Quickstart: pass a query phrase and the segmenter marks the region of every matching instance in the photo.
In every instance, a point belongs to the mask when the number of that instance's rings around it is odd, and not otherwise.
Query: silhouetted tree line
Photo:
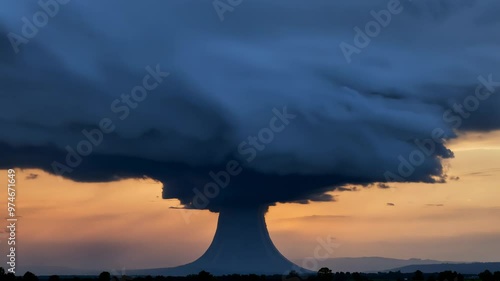
[[[500,281],[500,271],[499,271],[492,273],[488,270],[485,271],[479,274],[479,279],[480,277],[481,281]]]
[[[426,279],[422,279],[420,280],[435,281],[465,281],[465,277],[461,274],[453,271],[445,271],[438,274],[428,274],[427,278]]]
[[[4,269],[0,267],[0,281],[60,281],[64,280],[79,281],[372,281],[376,280],[407,281],[465,281],[465,277],[461,274],[453,271],[446,271],[435,274],[425,274],[419,270],[412,274],[397,272],[362,273],[338,272],[334,273],[331,269],[324,267],[315,274],[304,275],[292,270],[288,274],[282,275],[258,275],[254,274],[242,275],[238,274],[215,276],[206,271],[201,271],[200,273],[183,277],[161,276],[144,276],[138,277],[118,276],[113,276],[108,272],[102,272],[98,277],[89,277],[83,276],[79,277],[67,276],[60,277],[56,275],[40,278],[28,271],[22,276],[16,276],[11,273],[6,273]],[[488,269],[477,276],[481,281],[500,281],[500,271],[492,273]]]

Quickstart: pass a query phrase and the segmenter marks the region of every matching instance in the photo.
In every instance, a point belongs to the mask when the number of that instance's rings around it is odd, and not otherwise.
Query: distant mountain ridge
[[[359,272],[370,273],[394,271],[400,271],[403,273],[412,273],[419,270],[425,273],[434,273],[449,270],[456,271],[463,274],[477,274],[487,269],[493,272],[500,271],[500,262],[478,263],[480,262],[452,262],[424,259],[398,259],[378,257],[350,257],[348,258],[334,258],[318,261],[318,269],[322,267],[327,267],[331,269],[335,272]],[[95,270],[81,269],[53,266],[26,266],[19,268],[20,272],[24,272],[28,270],[38,275],[50,275],[54,274],[61,275],[98,275],[102,270]],[[294,259],[293,262],[300,266],[304,266],[304,259]],[[125,270],[122,274],[132,275],[139,270]],[[141,270],[142,275],[146,270]]]
[[[418,266],[423,265],[447,263],[452,263],[452,262],[424,259],[426,260],[413,258],[407,260],[403,259],[399,259],[379,257],[349,257],[345,258],[334,258],[318,261],[318,268],[327,267],[336,272],[360,272],[371,273],[387,271],[393,268],[397,268],[414,265]],[[297,260],[298,259],[292,261],[301,266],[304,260]]]
[[[448,270],[455,271],[462,274],[477,274],[482,272],[486,270],[490,270],[491,272],[500,271],[500,262],[492,262],[488,263],[456,263],[452,264],[446,263],[435,264],[421,265],[411,265],[393,269],[390,271],[400,271],[403,273],[411,273],[419,270],[425,273],[433,273],[440,272]]]

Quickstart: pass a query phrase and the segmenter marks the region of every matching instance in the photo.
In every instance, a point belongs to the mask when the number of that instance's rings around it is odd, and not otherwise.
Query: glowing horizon
[[[332,192],[337,201],[305,204],[280,204],[270,208],[266,220],[273,242],[288,259],[297,261],[312,255],[318,238],[332,236],[339,245],[331,257],[347,257],[380,256],[406,259],[410,258],[433,259],[447,261],[498,261],[498,241],[500,226],[494,223],[500,212],[500,192],[496,184],[500,179],[500,158],[499,131],[482,137],[477,143],[467,138],[453,145],[456,155],[455,159],[449,161],[448,175],[461,178],[444,184],[395,183],[388,189],[372,188],[349,192]],[[216,228],[217,214],[206,211],[189,210],[192,214],[188,225],[179,210],[170,208],[179,206],[178,200],[161,200],[161,184],[152,180],[128,180],[106,183],[77,183],[36,170],[18,170],[19,256],[23,257],[23,267],[50,265],[73,267],[77,263],[82,269],[139,268],[170,267],[193,261],[208,248]],[[36,178],[29,180],[25,178],[31,174],[37,174]],[[0,203],[5,204],[5,196],[1,196]],[[483,147],[485,139],[489,140],[487,146]],[[2,169],[0,177],[7,173]]]

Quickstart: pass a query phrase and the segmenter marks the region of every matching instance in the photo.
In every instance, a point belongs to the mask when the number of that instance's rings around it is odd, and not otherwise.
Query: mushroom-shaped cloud
[[[92,182],[144,177],[156,179],[164,184],[164,198],[177,198],[188,208],[219,210],[225,207],[268,205],[277,202],[329,201],[333,198],[326,193],[346,184],[366,184],[391,181],[440,182],[446,178],[441,161],[454,156],[444,141],[456,137],[458,132],[495,130],[500,127],[499,69],[500,63],[500,25],[498,1],[373,1],[357,2],[321,1],[314,3],[295,1],[247,1],[225,10],[217,5],[192,1],[159,1],[144,3],[129,1],[108,1],[96,7],[86,2],[47,1],[52,5],[17,3],[0,10],[0,29],[5,35],[0,43],[0,124],[0,167],[39,168],[77,181]],[[49,15],[45,26],[40,12]]]
[[[214,273],[282,273],[294,267],[273,246],[265,225],[264,216],[267,206],[277,202],[332,201],[328,192],[346,185],[398,181],[436,183],[446,180],[442,160],[454,156],[445,142],[462,132],[495,130],[500,128],[500,22],[498,1],[435,0],[317,1],[204,1],[105,1],[97,6],[81,1],[46,0],[37,2],[0,4],[0,31],[6,34],[0,40],[0,168],[39,168],[77,181],[92,182],[148,177],[163,182],[163,198],[177,198],[185,207],[221,211],[214,241],[205,254],[193,263],[169,270],[159,269],[147,273],[178,275],[208,270]]]

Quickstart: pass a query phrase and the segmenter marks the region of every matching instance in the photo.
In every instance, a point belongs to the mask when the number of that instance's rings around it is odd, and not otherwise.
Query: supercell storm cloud
[[[261,205],[283,202],[333,199],[326,192],[347,184],[368,184],[387,181],[438,182],[447,179],[441,160],[454,156],[444,141],[470,131],[488,131],[500,128],[500,22],[498,1],[393,1],[392,13],[384,13],[390,1],[347,2],[343,1],[244,1],[231,11],[225,11],[223,22],[211,2],[183,1],[152,1],[148,2],[108,1],[95,4],[74,1],[60,6],[58,12],[34,32],[20,19],[24,17],[32,23],[34,14],[43,9],[36,3],[3,3],[0,12],[0,29],[5,35],[0,43],[0,125],[0,167],[40,168],[79,181],[92,182],[149,177],[164,183],[164,198],[178,198],[186,207],[216,210],[226,206]],[[402,159],[409,162],[414,151],[425,152],[425,146],[432,151],[405,176],[398,172]],[[216,182],[220,188],[208,204],[192,202],[198,191],[205,194],[206,183]],[[82,154],[78,152],[78,145],[84,139],[93,145]],[[368,29],[370,21],[377,22],[378,32]],[[237,175],[227,179],[228,168]]]

